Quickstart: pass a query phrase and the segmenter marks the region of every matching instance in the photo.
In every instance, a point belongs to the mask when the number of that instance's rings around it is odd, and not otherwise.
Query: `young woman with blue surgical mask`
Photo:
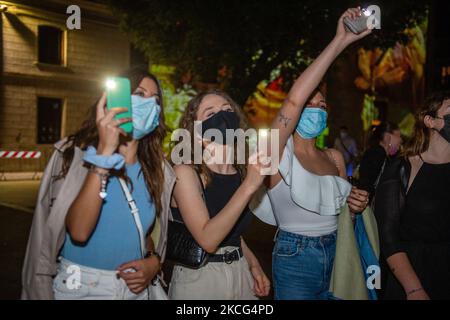
[[[370,31],[366,31],[358,36],[344,29],[343,18],[348,17],[353,19],[360,15],[360,9],[349,9],[341,17],[338,23],[336,36],[320,55],[301,75],[294,84],[272,125],[272,129],[279,129],[279,149],[271,152],[279,152],[280,162],[278,173],[270,177],[262,201],[252,206],[255,213],[262,221],[279,227],[273,252],[273,266],[274,298],[281,300],[312,300],[334,298],[329,291],[331,274],[335,257],[338,215],[342,207],[347,203],[352,213],[362,212],[367,205],[367,192],[353,188],[347,181],[345,164],[342,154],[333,149],[320,150],[316,145],[316,139],[327,126],[328,113],[325,98],[318,86],[326,71],[339,54],[351,43],[366,36]]]
[[[23,271],[23,299],[149,299],[148,288],[158,276],[165,250],[170,194],[176,178],[169,164],[165,161],[162,146],[166,131],[162,110],[162,92],[156,77],[137,67],[122,75],[130,80],[132,92],[132,118],[116,120],[114,116],[127,110],[123,108],[106,109],[106,94],[102,96],[79,131],[55,145],[57,149],[54,153],[45,172],[41,186]],[[131,134],[125,133],[118,125],[132,121],[133,129]],[[132,196],[126,197],[126,188]]]

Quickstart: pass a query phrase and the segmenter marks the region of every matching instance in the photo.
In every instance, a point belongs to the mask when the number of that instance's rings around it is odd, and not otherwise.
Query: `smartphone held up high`
[[[127,111],[116,115],[114,119],[130,118],[132,117],[131,96],[131,87],[129,79],[121,77],[112,77],[107,79],[106,83],[107,103],[107,110],[118,107],[123,108],[127,108]],[[120,127],[127,133],[131,133],[133,129],[132,122],[128,122],[120,125]]]
[[[368,29],[368,20],[370,16],[370,11],[362,10],[362,15],[353,20],[347,17],[344,18],[344,23],[347,28],[353,33],[355,34],[359,34]]]

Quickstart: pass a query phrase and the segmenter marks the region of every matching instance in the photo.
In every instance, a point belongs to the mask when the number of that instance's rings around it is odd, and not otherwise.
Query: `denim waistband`
[[[293,233],[285,231],[280,229],[277,235],[277,241],[283,241],[292,242],[300,244],[304,246],[314,246],[319,244],[319,243],[323,244],[327,244],[335,242],[337,235],[337,231],[330,234],[325,235],[316,237],[307,236]]]

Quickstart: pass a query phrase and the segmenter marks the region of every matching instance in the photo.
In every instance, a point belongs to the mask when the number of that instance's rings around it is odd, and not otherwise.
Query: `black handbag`
[[[168,228],[167,246],[166,253],[167,259],[171,260],[180,265],[193,269],[197,269],[205,265],[207,261],[208,254],[195,240],[183,222],[177,221],[169,221]]]
[[[173,220],[168,222],[168,230],[166,254],[167,259],[175,262],[178,264],[189,268],[196,269],[200,268],[208,263],[208,254],[195,240],[190,232],[182,221]],[[201,178],[197,172],[201,184],[203,193],[202,196],[205,201],[205,190]]]

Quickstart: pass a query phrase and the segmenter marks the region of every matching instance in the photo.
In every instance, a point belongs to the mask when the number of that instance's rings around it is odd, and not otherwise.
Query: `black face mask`
[[[220,131],[222,135],[222,144],[226,145],[226,129],[231,129],[235,130],[239,129],[240,120],[239,119],[235,112],[225,111],[221,111],[206,120],[202,121],[202,138],[208,129],[216,129]]]
[[[450,113],[442,118],[443,119],[445,123],[443,128],[439,131],[440,134],[446,141],[450,143]]]

